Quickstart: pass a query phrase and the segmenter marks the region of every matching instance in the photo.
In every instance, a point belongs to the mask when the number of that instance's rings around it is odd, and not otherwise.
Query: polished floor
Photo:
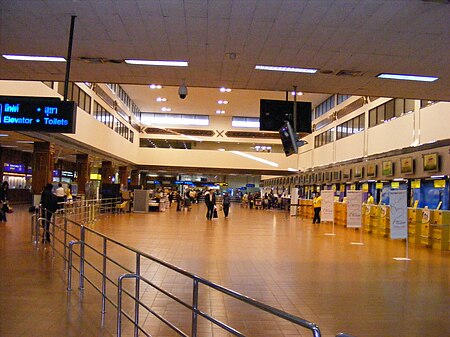
[[[396,261],[394,257],[406,257],[405,241],[393,240],[338,226],[334,227],[334,236],[325,234],[333,232],[332,224],[312,224],[311,220],[292,217],[283,211],[245,209],[233,204],[228,219],[222,216],[210,221],[205,218],[206,209],[203,204],[193,206],[192,211],[176,212],[175,207],[163,212],[153,212],[146,214],[129,213],[104,217],[90,227],[109,236],[207,279],[318,324],[324,337],[331,337],[342,331],[358,337],[439,337],[450,336],[450,253],[411,244],[408,253],[411,261]],[[88,285],[82,295],[79,291],[66,292],[66,277],[60,257],[52,258],[50,248],[35,250],[30,238],[30,215],[25,207],[17,206],[6,222],[0,222],[0,337],[33,336],[116,336],[115,317],[111,314],[103,325],[99,308],[100,296]],[[250,336],[312,336],[308,330],[284,329],[254,315],[248,317],[235,306],[225,305],[218,296],[211,303],[211,309],[230,319],[239,318],[246,333]],[[225,336],[216,330],[205,330],[198,336]],[[158,337],[173,336],[172,332],[162,329],[151,334]],[[154,301],[155,305],[160,306],[165,302]],[[352,242],[365,243],[356,246]]]

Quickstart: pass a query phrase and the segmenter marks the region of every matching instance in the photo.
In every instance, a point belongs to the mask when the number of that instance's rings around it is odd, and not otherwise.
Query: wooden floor
[[[176,212],[175,207],[163,212],[140,214],[129,213],[106,217],[91,226],[96,230],[125,243],[198,275],[273,306],[318,324],[323,336],[330,337],[342,331],[358,337],[450,337],[450,251],[443,252],[411,244],[408,254],[412,261],[396,261],[394,257],[406,257],[405,242],[401,240],[392,240],[336,226],[334,236],[324,235],[333,232],[332,224],[312,224],[311,220],[292,217],[283,211],[243,209],[233,204],[228,218],[206,219],[206,206],[194,204],[192,211]],[[25,207],[16,207],[15,212],[9,215],[8,222],[0,222],[0,336],[116,336],[115,321],[108,322],[102,327],[98,303],[99,295],[87,288],[82,296],[76,290],[68,294],[60,257],[53,260],[49,249],[35,250],[30,240],[30,215]],[[269,322],[258,321],[253,325],[247,322],[246,331],[249,335],[294,336],[311,336],[311,332],[274,329]],[[238,316],[240,312],[231,312],[228,307],[215,303],[217,310],[224,310],[223,315]],[[223,336],[215,331],[204,335]],[[169,336],[162,332],[152,336]],[[360,241],[365,245],[351,245]]]

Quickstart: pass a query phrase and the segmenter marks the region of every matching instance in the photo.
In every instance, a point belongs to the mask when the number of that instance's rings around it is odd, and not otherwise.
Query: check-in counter
[[[427,208],[423,208],[421,214],[421,239],[420,243],[425,246],[430,247],[432,246],[432,227],[430,226],[431,216],[431,210]]]
[[[374,233],[374,234],[378,233],[379,226],[381,218],[381,207],[377,205],[371,205],[370,214],[370,233]]]
[[[389,237],[390,233],[390,207],[385,205],[381,205],[380,208],[380,219],[378,223],[379,224],[378,229],[378,235],[382,236]]]
[[[408,220],[408,239],[410,243],[419,244],[421,243],[421,228],[422,224],[421,221],[422,215],[421,217],[422,209],[410,208],[408,208],[408,214],[407,212]]]
[[[431,244],[434,249],[445,250],[449,250],[449,233],[450,215],[450,211],[435,210],[431,210],[431,219],[430,223],[431,233]]]
[[[334,206],[336,210],[335,215],[335,224],[338,225],[346,226],[347,222],[347,204],[343,202],[336,202],[335,201]]]
[[[371,204],[363,204],[362,207],[362,213],[361,211],[362,217],[362,223],[364,231],[369,232],[370,232],[370,216]]]

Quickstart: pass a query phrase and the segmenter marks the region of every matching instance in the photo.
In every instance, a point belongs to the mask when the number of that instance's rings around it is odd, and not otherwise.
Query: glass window
[[[415,101],[411,99],[405,99],[405,106],[404,113],[407,114],[414,111],[415,105]]]
[[[389,100],[385,105],[385,120],[387,121],[391,119],[395,116],[394,111],[394,100]]]
[[[384,104],[377,107],[377,124],[383,123],[385,120],[385,106]]]
[[[398,98],[396,99],[395,100],[395,116],[398,117],[402,116],[402,115],[404,111],[404,99],[400,99]]]
[[[377,125],[377,109],[375,108],[370,110],[369,111],[369,127],[372,127]]]
[[[253,128],[258,128],[260,127],[260,123],[259,118],[245,117],[234,117],[233,115],[232,120],[232,127],[236,127]]]

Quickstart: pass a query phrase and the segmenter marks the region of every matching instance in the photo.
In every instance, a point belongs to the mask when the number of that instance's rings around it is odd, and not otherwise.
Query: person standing
[[[225,194],[224,193],[222,204],[225,217],[226,218],[228,217],[230,205],[231,199],[228,193],[226,191]]]
[[[207,212],[206,216],[208,220],[211,220],[213,217],[214,209],[216,201],[215,196],[215,195],[212,189],[211,189],[205,193],[205,203],[207,208]]]
[[[58,205],[58,209],[63,209],[64,207],[65,198],[66,194],[63,187],[62,188],[62,183],[58,183],[58,188],[56,188],[55,192],[57,199]]]
[[[4,181],[1,186],[0,193],[0,221],[7,221],[6,215],[8,206],[7,204],[8,200],[8,196],[9,184],[7,181]]]
[[[368,197],[366,203],[367,204],[372,205],[370,204],[374,204],[374,199],[371,192],[368,192]]]
[[[50,243],[50,234],[49,230],[52,217],[58,208],[58,204],[57,197],[52,192],[53,185],[49,182],[44,189],[41,195],[41,199],[40,203],[43,211],[45,220],[43,218],[42,223],[44,231],[42,242],[47,241],[45,242]]]
[[[322,222],[321,221],[320,217],[321,205],[322,199],[319,192],[317,192],[313,200],[314,216],[313,220],[313,224],[317,222],[318,223]]]

